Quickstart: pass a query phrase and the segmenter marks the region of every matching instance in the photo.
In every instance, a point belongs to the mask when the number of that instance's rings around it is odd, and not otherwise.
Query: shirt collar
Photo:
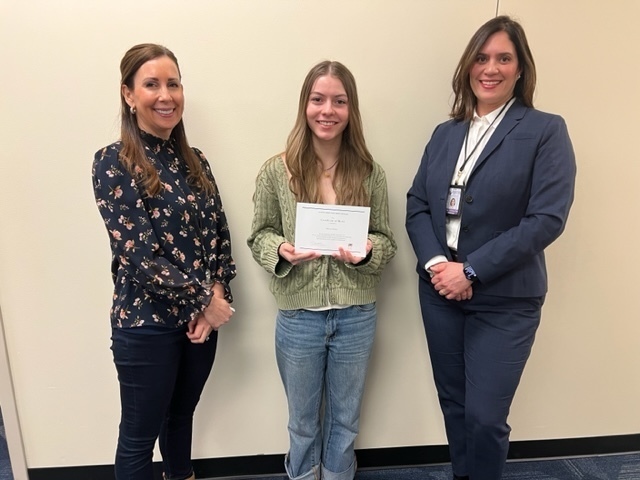
[[[476,110],[474,108],[473,123],[479,122],[479,125],[483,123],[488,125],[495,121],[498,116],[501,112],[502,109],[505,104],[502,104],[489,113],[482,117],[478,115]],[[515,101],[515,97],[513,97],[508,101],[508,105],[505,109],[503,113],[503,118]]]
[[[173,136],[166,140],[140,129],[140,135],[143,142],[147,145],[153,150],[163,148],[169,146],[173,146],[174,142]]]

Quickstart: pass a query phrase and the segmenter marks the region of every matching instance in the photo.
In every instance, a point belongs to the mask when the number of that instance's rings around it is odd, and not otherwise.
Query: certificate
[[[340,246],[357,256],[366,257],[366,247],[369,224],[370,207],[316,204],[308,203],[298,203],[296,213],[295,240],[295,252],[306,252],[311,251],[326,255],[339,252]]]

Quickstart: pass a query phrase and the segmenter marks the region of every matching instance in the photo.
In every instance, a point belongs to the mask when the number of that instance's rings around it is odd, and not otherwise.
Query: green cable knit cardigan
[[[254,202],[254,214],[251,233],[247,241],[256,262],[272,274],[270,289],[276,300],[278,308],[286,310],[319,307],[331,305],[362,305],[375,301],[375,289],[381,278],[382,270],[395,254],[397,247],[390,228],[386,177],[382,168],[374,161],[372,174],[364,181],[370,196],[370,221],[368,238],[372,241],[372,250],[364,261],[356,265],[338,261],[327,255],[295,266],[278,255],[278,248],[284,241],[294,244],[297,201],[288,186],[288,176],[281,156],[277,155],[266,161],[257,175]]]

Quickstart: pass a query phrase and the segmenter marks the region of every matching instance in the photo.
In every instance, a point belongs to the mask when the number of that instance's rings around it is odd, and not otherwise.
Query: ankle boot
[[[196,480],[195,473],[192,473],[191,476],[184,480]],[[163,480],[167,480],[165,475],[164,473],[162,474]]]

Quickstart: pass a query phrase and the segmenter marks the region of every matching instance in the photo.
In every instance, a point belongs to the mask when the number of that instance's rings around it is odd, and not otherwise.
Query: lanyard
[[[470,153],[467,156],[467,146],[471,122],[470,122],[465,135],[464,148],[464,160],[457,173],[455,182],[457,186],[459,180],[461,177],[468,162],[484,138],[497,120],[503,113],[507,107],[511,102],[511,98],[502,108],[498,114],[489,125],[485,130],[479,139],[478,139]]]

